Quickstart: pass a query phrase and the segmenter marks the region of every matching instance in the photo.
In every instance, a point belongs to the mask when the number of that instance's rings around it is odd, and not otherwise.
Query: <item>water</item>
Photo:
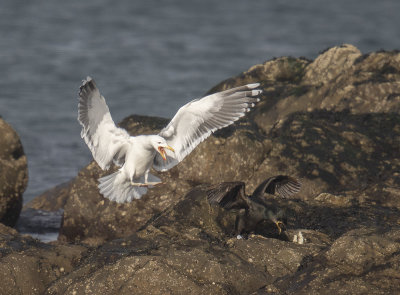
[[[127,0],[45,1],[2,0],[0,4],[0,115],[16,129],[20,136],[28,158],[29,172],[29,184],[24,197],[25,203],[46,190],[71,178],[90,161],[91,155],[79,135],[80,127],[76,120],[77,112],[77,93],[81,80],[88,75],[93,75],[108,102],[113,117],[116,122],[133,113],[169,117],[184,103],[203,94],[220,81],[237,74],[253,65],[278,56],[292,55],[313,58],[322,50],[330,46],[351,42],[364,52],[382,49],[400,49],[400,0],[391,0],[281,1],[254,0],[246,1],[220,0],[216,1],[160,0],[135,1]]]

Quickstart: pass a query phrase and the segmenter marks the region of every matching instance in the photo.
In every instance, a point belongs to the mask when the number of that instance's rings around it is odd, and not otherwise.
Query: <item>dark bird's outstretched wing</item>
[[[207,196],[209,204],[216,204],[226,209],[237,209],[248,208],[248,198],[245,194],[245,184],[242,182],[224,182],[216,185],[207,192]]]
[[[299,192],[301,187],[301,183],[296,179],[292,177],[283,175],[279,175],[277,176],[271,177],[262,182],[253,192],[252,197],[262,197],[266,193],[273,194],[278,193],[282,198],[286,198],[291,196]]]

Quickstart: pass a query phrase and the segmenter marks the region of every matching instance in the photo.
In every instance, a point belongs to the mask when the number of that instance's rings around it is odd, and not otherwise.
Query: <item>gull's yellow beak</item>
[[[162,157],[165,162],[167,160],[166,155],[166,153],[164,147],[161,147],[162,146],[158,147],[158,151]],[[173,148],[167,145],[165,148],[166,148],[172,151],[173,152],[175,152]]]
[[[168,146],[165,147],[173,152],[175,152],[175,151],[172,147]]]

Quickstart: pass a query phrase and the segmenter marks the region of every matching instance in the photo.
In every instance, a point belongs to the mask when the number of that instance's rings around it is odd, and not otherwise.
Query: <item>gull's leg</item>
[[[135,186],[144,187],[148,187],[149,185],[148,181],[147,183],[149,172],[149,171],[148,169],[145,173],[144,178],[144,183],[137,183],[133,182],[132,178],[131,181],[131,185]]]
[[[147,181],[149,180],[149,175],[150,169],[146,171],[145,174],[145,184],[148,186],[152,186],[157,185],[163,183],[161,182],[151,182]]]
[[[144,183],[140,183],[142,182],[138,183],[134,182],[132,178],[130,180],[130,184],[134,186],[145,187],[149,186],[148,185]]]
[[[132,178],[130,182],[131,184],[131,185],[135,186],[144,187],[148,187],[148,185],[150,184],[146,183],[147,173],[145,176],[145,183],[139,182],[140,183],[133,182],[133,180]]]
[[[149,175],[150,169],[146,171],[144,175],[144,183],[136,183],[131,179],[130,183],[134,186],[145,187],[152,186],[160,184],[162,184],[162,182],[149,182]]]

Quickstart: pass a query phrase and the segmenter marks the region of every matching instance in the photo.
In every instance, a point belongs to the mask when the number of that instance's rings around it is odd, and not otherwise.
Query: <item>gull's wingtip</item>
[[[89,76],[86,77],[86,78],[82,80],[82,84],[81,87],[89,83],[90,82],[94,82],[92,78]]]
[[[82,83],[80,87],[79,96],[81,96],[84,91],[91,92],[89,91],[94,91],[96,88],[96,84],[93,79],[89,76],[87,76],[86,79],[82,80]]]

